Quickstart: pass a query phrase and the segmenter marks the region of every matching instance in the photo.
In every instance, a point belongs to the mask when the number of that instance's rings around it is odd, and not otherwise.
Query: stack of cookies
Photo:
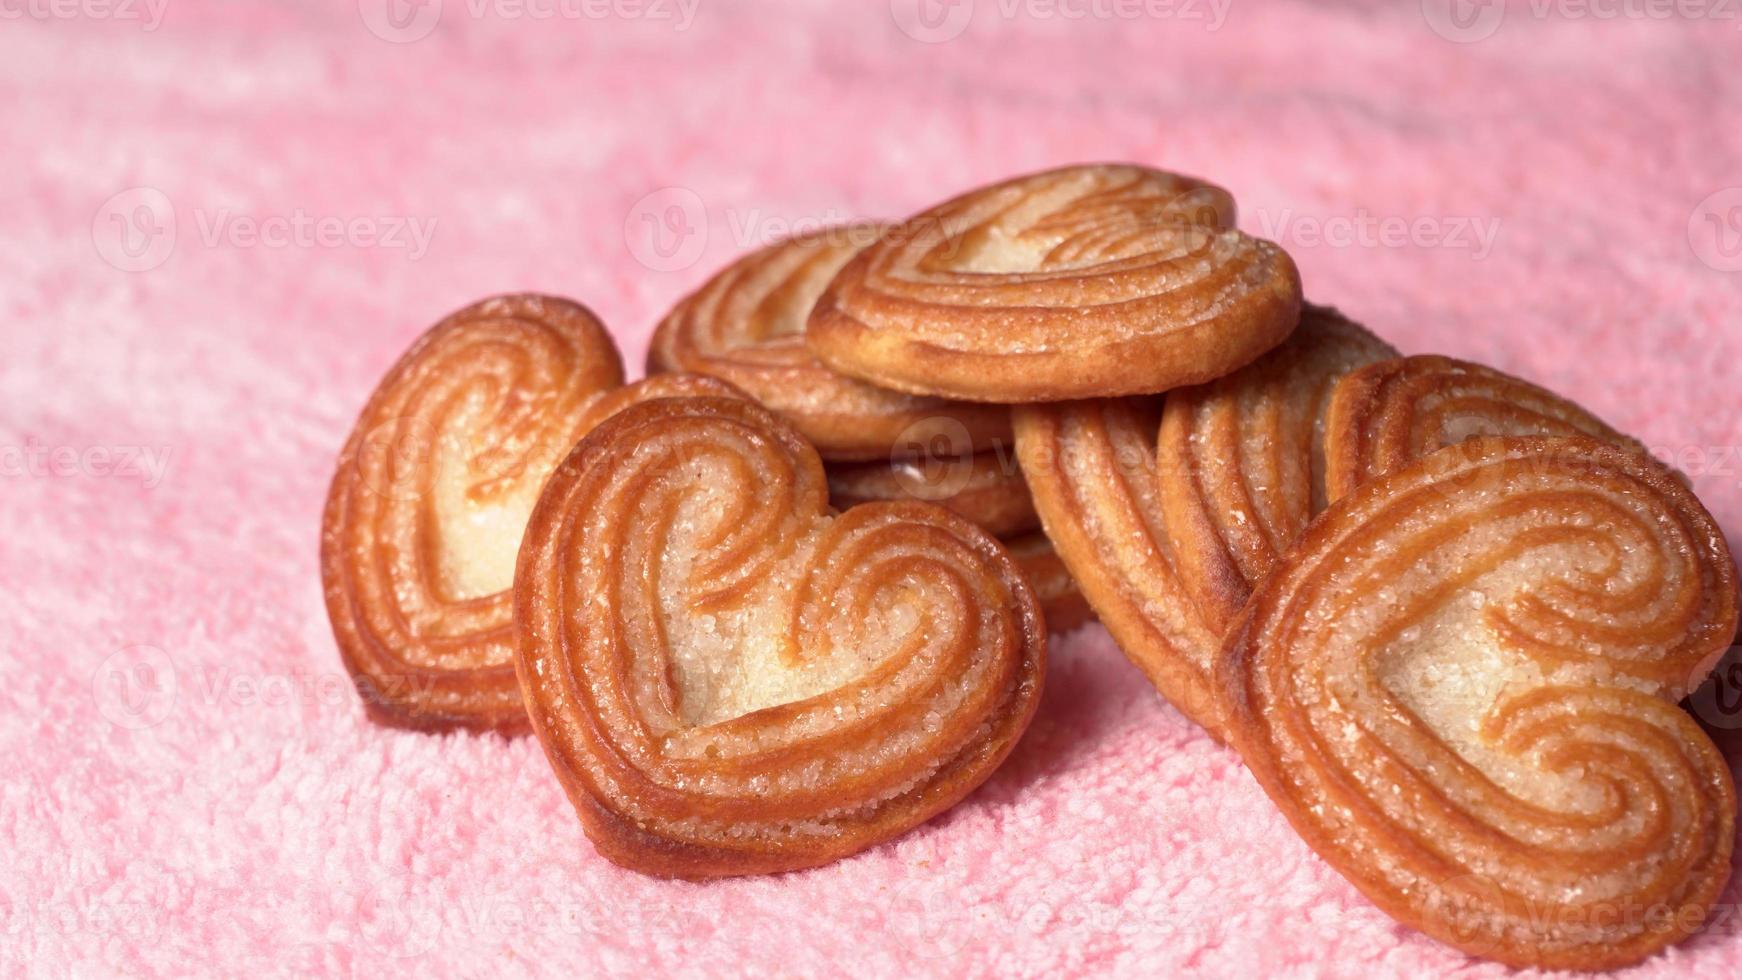
[[[1517,965],[1598,968],[1635,962],[1697,930],[1729,876],[1736,799],[1723,757],[1677,702],[1698,687],[1737,633],[1738,578],[1722,534],[1682,479],[1566,398],[1485,367],[1441,357],[1407,357],[1331,308],[1304,303],[1297,267],[1279,247],[1236,231],[1232,196],[1210,183],[1132,165],[1066,167],[972,191],[897,223],[830,228],[746,255],[679,303],[657,328],[644,381],[629,385],[608,333],[584,306],[547,296],[498,296],[451,315],[420,338],[379,385],[342,454],[323,520],[323,580],[338,645],[372,718],[390,725],[535,733],[600,853],[645,873],[698,878],[810,868],[890,839],[960,801],[1007,757],[1033,717],[1045,676],[1048,635],[1097,618],[1164,697],[1239,754],[1304,839],[1389,914],[1462,949]]]

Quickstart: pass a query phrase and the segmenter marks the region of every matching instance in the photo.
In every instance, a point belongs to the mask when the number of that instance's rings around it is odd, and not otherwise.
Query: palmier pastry
[[[1218,662],[1217,680],[1243,759],[1308,843],[1391,916],[1469,952],[1519,966],[1599,970],[1630,964],[1696,931],[1729,876],[1736,803],[1726,762],[1705,734],[1677,704],[1729,646],[1737,625],[1737,576],[1720,530],[1689,490],[1651,459],[1593,439],[1480,438],[1434,454],[1358,489],[1331,506],[1255,593]]]
[[[1023,572],[1041,605],[1049,631],[1056,634],[1070,632],[1094,619],[1094,612],[1047,537],[1041,532],[1004,540],[1004,544]]]
[[[1165,531],[1156,468],[1156,443],[1161,405],[1156,398],[1125,398],[1018,407],[1014,414],[1019,461],[1048,537],[1094,611],[1128,657],[1169,701],[1195,722],[1220,736],[1219,703],[1211,696],[1210,673],[1221,635],[1197,610]]]
[[[1159,392],[1224,376],[1279,344],[1298,323],[1302,290],[1295,265],[1279,247],[1233,230],[1234,202],[1226,191],[1205,182],[1135,165],[1072,166],[1022,177],[966,193],[893,228],[841,268],[810,314],[806,340],[823,363],[843,373],[898,391],[990,402],[1029,402]]]
[[[823,366],[805,347],[803,329],[815,300],[842,265],[881,233],[881,225],[838,226],[777,242],[739,259],[678,304],[657,327],[648,354],[648,372],[691,371],[727,379],[785,417],[828,460],[883,460],[942,432],[968,440],[958,451],[971,452],[1009,441],[1009,417],[1005,408],[902,394],[845,377]]]
[[[1313,517],[1326,507],[1323,427],[1326,407],[1336,380],[1354,368],[1397,356],[1392,347],[1332,309],[1307,305],[1297,331],[1283,345],[1240,371],[1207,385],[1177,390],[1168,394],[1159,432],[1157,469],[1166,528],[1186,584],[1208,623],[1220,632],[1250,596],[1251,585],[1265,575]]]
[[[515,580],[518,673],[535,730],[599,852],[616,863],[651,874],[697,878],[818,866],[898,835],[958,802],[1004,760],[1032,717],[1042,684],[1047,639],[1039,606],[1015,561],[988,533],[943,508],[917,503],[866,504],[832,516],[820,458],[790,425],[752,401],[678,398],[634,406],[604,423],[582,442],[552,476],[528,524]]]
[[[1417,356],[1376,363],[1346,376],[1334,390],[1326,424],[1327,488],[1332,501],[1370,480],[1384,476],[1433,451],[1478,436],[1588,436],[1643,452],[1640,444],[1606,425],[1594,415],[1560,395],[1488,367],[1440,356]]]
[[[973,521],[995,536],[1005,537],[1038,529],[1040,522],[1014,456],[995,451],[961,457],[941,458],[923,457],[891,462],[832,464],[827,469],[830,498],[840,510],[871,501],[918,500],[938,504]]]
[[[716,379],[677,374],[623,389],[620,356],[599,322],[585,307],[553,297],[518,295],[488,299],[447,317],[415,342],[383,379],[361,414],[341,455],[322,520],[322,573],[326,603],[340,653],[374,721],[418,729],[526,730],[526,721],[513,671],[510,589],[521,532],[545,478],[581,435],[609,413],[637,399],[700,394],[729,395],[736,389]]]

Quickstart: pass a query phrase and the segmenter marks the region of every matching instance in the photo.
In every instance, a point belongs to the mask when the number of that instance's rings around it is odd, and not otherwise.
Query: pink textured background
[[[1504,972],[1428,941],[1379,914],[1297,841],[1237,762],[1155,697],[1096,627],[1058,645],[1044,710],[1008,767],[958,809],[896,843],[816,872],[698,886],[654,881],[616,870],[594,855],[533,741],[409,735],[370,727],[346,687],[319,599],[316,523],[336,450],[377,377],[412,338],[442,314],[491,291],[538,289],[580,298],[612,325],[634,369],[661,310],[731,256],[802,220],[899,215],[978,182],[1076,159],[1129,159],[1203,174],[1236,192],[1247,229],[1279,237],[1301,262],[1309,296],[1340,305],[1408,349],[1477,357],[1562,389],[1679,460],[1734,536],[1741,528],[1742,281],[1702,214],[1738,219],[1742,179],[1742,33],[1732,21],[1543,18],[1514,3],[1491,38],[1452,44],[1415,3],[1234,2],[1218,24],[1204,0],[1174,18],[1050,20],[981,0],[958,36],[925,44],[901,32],[914,3],[701,3],[690,23],[629,16],[535,20],[450,0],[429,37],[389,44],[365,27],[379,4],[169,1],[159,25],[100,16],[88,6],[0,24],[0,301],[0,528],[0,973],[570,975],[1168,974],[1380,977]],[[251,243],[233,222],[296,215],[436,222],[427,251],[349,243]],[[1732,975],[1742,967],[1742,924],[1735,914],[1631,976]],[[1317,228],[1364,216],[1408,223],[1408,241],[1319,241]],[[135,446],[170,454],[161,482],[110,472],[98,454]],[[649,250],[643,214],[695,231],[671,264]],[[160,210],[143,260],[126,259],[115,215],[149,230],[142,206]],[[1463,220],[1499,229],[1484,249]]]

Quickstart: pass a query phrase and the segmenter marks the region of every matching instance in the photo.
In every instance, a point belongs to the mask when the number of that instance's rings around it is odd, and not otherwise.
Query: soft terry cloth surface
[[[319,600],[316,523],[336,451],[374,382],[410,340],[439,316],[488,292],[537,288],[579,297],[611,324],[635,369],[662,309],[736,252],[817,219],[898,215],[979,182],[1075,159],[1132,159],[1214,177],[1237,194],[1247,229],[1281,240],[1300,260],[1310,297],[1337,304],[1411,351],[1473,356],[1561,389],[1680,461],[1733,535],[1742,524],[1742,321],[1741,192],[1742,146],[1738,21],[1574,17],[1552,5],[1514,3],[1498,22],[1433,20],[1415,3],[1191,3],[1170,17],[1118,18],[1119,5],[972,3],[828,3],[658,5],[522,4],[429,0],[392,22],[377,3],[140,2],[128,8],[10,4],[0,39],[4,354],[0,358],[0,773],[0,972],[57,975],[786,975],[1498,975],[1382,916],[1299,843],[1239,764],[1153,694],[1096,627],[1059,644],[1042,715],[1008,766],[960,808],[894,844],[815,872],[705,885],[662,883],[616,870],[594,854],[534,742],[397,733],[368,725],[346,686]],[[1706,933],[1630,976],[1726,976],[1742,971],[1742,925],[1729,907]],[[1705,214],[1737,223],[1720,239]]]

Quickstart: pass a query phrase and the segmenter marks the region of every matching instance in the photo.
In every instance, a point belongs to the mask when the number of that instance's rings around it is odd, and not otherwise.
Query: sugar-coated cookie
[[[961,800],[1005,759],[1033,716],[1044,676],[1046,637],[1039,604],[1016,563],[990,534],[940,507],[917,503],[866,504],[833,516],[820,457],[789,424],[752,401],[714,398],[663,400],[628,408],[594,430],[551,476],[528,524],[515,581],[518,674],[535,731],[597,849],[612,861],[651,874],[696,878],[778,871],[821,865],[899,835]]]
[[[1294,263],[1278,246],[1234,231],[1234,202],[1226,191],[1199,180],[1129,164],[1068,167],[1020,177],[966,193],[897,225],[842,267],[811,311],[806,340],[822,362],[842,373],[897,391],[987,402],[1030,402],[1149,393],[1210,381],[1244,365],[1281,342],[1298,323],[1302,288]]]
[[[1160,426],[1157,465],[1167,532],[1187,585],[1206,620],[1217,630],[1224,629],[1247,600],[1253,584],[1264,577],[1311,519],[1325,508],[1324,418],[1335,382],[1352,369],[1397,356],[1392,347],[1332,309],[1308,304],[1297,331],[1283,345],[1247,367],[1213,383],[1169,392]]]
[[[1333,503],[1257,590],[1219,658],[1216,677],[1235,745],[1258,780],[1307,842],[1388,914],[1473,954],[1526,968],[1601,970],[1632,964],[1697,931],[1729,875],[1736,802],[1725,758],[1676,702],[1699,684],[1737,634],[1737,579],[1723,535],[1699,502],[1666,469],[1642,455],[1586,438],[1480,438],[1434,453]]]
[[[621,357],[593,313],[568,300],[533,295],[494,297],[452,314],[419,338],[386,375],[364,408],[339,459],[322,520],[321,566],[326,603],[339,649],[371,717],[381,723],[428,730],[459,728],[516,732],[527,728],[512,664],[511,587],[520,535],[545,478],[583,433],[616,409],[636,400],[689,394],[732,395],[737,390],[718,380],[678,374],[622,389]]]
[[[1546,389],[1482,365],[1440,356],[1417,356],[1376,363],[1346,376],[1333,392],[1325,430],[1327,487],[1330,499],[1337,499],[1364,483],[1397,470],[1432,451],[1478,436],[1588,436],[1640,451],[1641,446],[1573,402]]]
[[[1011,427],[1005,408],[900,393],[848,378],[822,365],[805,347],[803,333],[807,318],[819,294],[843,264],[880,235],[883,225],[839,225],[776,242],[737,260],[675,306],[657,327],[648,352],[648,372],[691,371],[721,378],[734,383],[783,416],[828,460],[887,460],[941,435],[963,442],[958,452],[978,452],[1008,441]]]
[[[1018,458],[1046,532],[1081,591],[1128,658],[1143,671],[1153,685],[1184,714],[1220,736],[1219,703],[1211,696],[1210,673],[1221,635],[1198,611],[1166,533],[1156,466],[1156,448],[1161,404],[1154,398],[1091,399],[1052,405],[1019,406],[1014,413]]]

